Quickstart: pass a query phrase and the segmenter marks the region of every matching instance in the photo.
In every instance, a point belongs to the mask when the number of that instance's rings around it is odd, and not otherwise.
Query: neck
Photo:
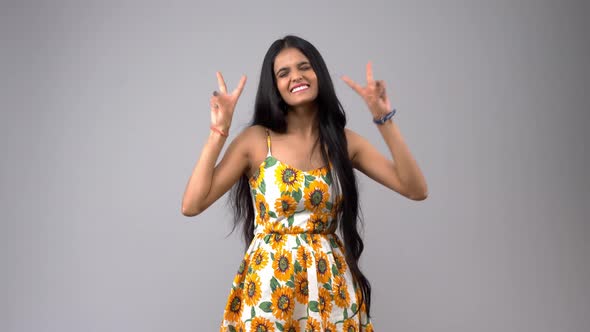
[[[315,103],[308,105],[299,105],[294,107],[290,107],[287,113],[287,121],[288,125],[287,129],[287,133],[307,138],[316,137],[318,132],[317,117],[318,108]]]

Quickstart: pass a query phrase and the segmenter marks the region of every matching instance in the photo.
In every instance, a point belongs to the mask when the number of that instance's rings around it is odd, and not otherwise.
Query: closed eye
[[[297,64],[297,68],[299,68],[299,70],[303,70],[306,71],[312,69],[311,64],[310,66],[309,62],[305,61],[306,62],[301,62]],[[278,70],[276,76],[281,78],[287,76],[290,71],[290,69],[286,67],[284,67]]]

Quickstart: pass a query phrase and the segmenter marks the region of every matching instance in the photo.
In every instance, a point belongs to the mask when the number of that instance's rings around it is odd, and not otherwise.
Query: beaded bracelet
[[[376,124],[381,125],[385,123],[388,120],[393,117],[396,112],[396,109],[393,109],[393,110],[381,118],[379,119],[373,119],[373,122]]]
[[[218,133],[222,136],[223,136],[227,137],[228,135],[218,128],[213,126],[212,124],[210,128],[210,129]]]

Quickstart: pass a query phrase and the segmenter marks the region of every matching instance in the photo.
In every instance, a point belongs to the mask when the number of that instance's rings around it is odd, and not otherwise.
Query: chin
[[[295,100],[287,102],[287,104],[291,107],[298,107],[308,105],[314,105],[317,98],[317,96],[312,97],[314,98],[308,98]]]
[[[308,107],[315,106],[315,100],[312,100],[308,101],[302,101],[295,103],[291,104],[287,104],[289,105],[289,108],[303,107],[308,106]]]

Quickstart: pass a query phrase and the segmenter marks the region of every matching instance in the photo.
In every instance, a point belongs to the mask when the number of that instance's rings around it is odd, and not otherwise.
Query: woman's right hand
[[[242,92],[243,89],[246,82],[246,75],[242,76],[238,84],[237,88],[230,93],[227,92],[227,88],[221,72],[216,72],[219,86],[219,91],[214,91],[210,100],[211,112],[211,125],[228,134],[237,101]]]

